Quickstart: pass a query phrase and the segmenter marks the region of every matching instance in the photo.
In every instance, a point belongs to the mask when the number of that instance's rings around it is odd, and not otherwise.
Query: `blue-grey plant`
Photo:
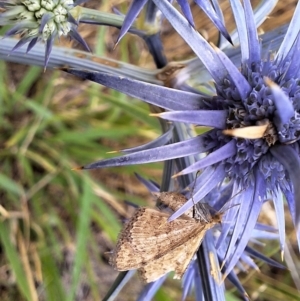
[[[224,300],[224,287],[217,284],[210,274],[212,266],[207,253],[213,254],[220,261],[224,277],[228,277],[245,296],[245,292],[232,269],[242,260],[255,268],[248,254],[275,265],[271,260],[247,246],[249,240],[254,236],[254,229],[260,230],[270,238],[274,237],[269,228],[256,223],[264,201],[272,198],[277,216],[280,246],[283,253],[285,236],[285,223],[283,205],[285,197],[297,232],[297,236],[300,244],[300,188],[297,182],[300,166],[298,137],[300,133],[299,80],[299,31],[300,3],[296,8],[293,18],[277,53],[266,52],[261,49],[272,50],[273,43],[264,44],[258,39],[256,27],[258,22],[248,1],[230,0],[240,42],[240,66],[235,65],[225,53],[230,53],[230,49],[221,50],[210,44],[195,30],[187,1],[177,1],[184,13],[184,17],[166,0],[138,1],[134,0],[124,21],[118,41],[129,29],[144,38],[158,67],[166,67],[147,80],[138,80],[136,76],[129,75],[124,77],[124,70],[99,68],[94,71],[76,68],[64,68],[63,70],[82,78],[91,80],[147,102],[154,108],[155,115],[161,118],[164,132],[162,136],[146,145],[124,151],[125,155],[93,163],[80,168],[88,169],[166,161],[164,177],[161,190],[171,190],[174,171],[181,190],[193,192],[186,204],[171,216],[170,222],[199,202],[207,202],[218,211],[225,203],[229,208],[224,215],[222,228],[218,229],[218,237],[212,230],[208,232],[197,254],[197,261],[192,263],[183,280],[183,299],[194,285],[198,301],[204,294],[205,300]],[[183,64],[167,65],[159,35],[160,24],[155,17],[161,13],[166,18],[189,45],[208,71],[214,83],[205,90],[198,90],[187,84],[188,70]],[[207,14],[228,41],[236,41],[227,34],[217,1],[195,1]],[[106,299],[111,300],[133,273],[121,272]],[[150,300],[165,279],[163,278],[146,286],[138,300]],[[136,30],[131,26],[141,10],[147,2],[148,24],[142,29]],[[193,124],[207,128],[202,134],[194,137],[190,129]],[[157,184],[143,180],[151,192],[157,190]],[[154,82],[157,75],[165,75],[169,80]],[[46,63],[51,61],[46,49]],[[117,26],[113,22],[97,22]],[[269,8],[277,1],[268,1]],[[199,177],[195,179],[194,174],[200,170]],[[163,87],[165,83],[174,87]],[[199,282],[200,275],[204,283]],[[162,108],[157,114],[157,107]]]
[[[85,23],[103,25],[109,25],[121,28],[123,23],[124,17],[105,13],[79,6],[81,4],[89,0],[0,0],[0,7],[5,10],[0,15],[0,26],[6,25],[13,26],[5,33],[5,37],[11,36],[19,34],[20,38],[16,44],[11,50],[12,52],[24,45],[28,43],[26,52],[28,52],[35,46],[38,41],[42,41],[46,43],[44,66],[46,67],[48,63],[51,51],[53,47],[55,40],[63,36],[68,36],[82,45],[85,50],[90,51],[89,47],[78,31],[78,27],[79,23]],[[129,31],[133,30],[132,25],[130,30]]]
[[[218,249],[226,243],[226,250],[222,259],[222,264],[225,268],[224,275],[228,275],[244,252],[264,202],[268,199],[273,200],[278,222],[280,246],[283,254],[285,235],[285,223],[283,205],[285,197],[297,232],[299,242],[300,190],[297,181],[300,168],[298,137],[300,132],[299,123],[298,44],[300,5],[298,5],[284,39],[276,54],[270,53],[265,57],[261,55],[261,44],[258,38],[250,1],[230,1],[236,23],[241,45],[241,57],[240,68],[236,67],[222,51],[206,42],[174,8],[168,1],[153,0],[168,20],[191,47],[210,73],[214,81],[216,95],[210,95],[191,89],[187,92],[148,85],[137,81],[125,80],[109,74],[71,70],[67,72],[107,85],[169,111],[154,115],[175,123],[180,122],[213,128],[203,134],[186,140],[146,149],[114,158],[93,163],[81,168],[88,169],[171,160],[202,153],[206,155],[180,171],[176,176],[181,176],[202,170],[196,182],[194,195],[182,208],[172,215],[171,222],[193,206],[195,202],[209,202],[209,194],[221,185],[227,192],[227,200],[233,207],[225,215],[221,234],[216,245]],[[121,87],[121,81],[126,88]]]
[[[231,42],[231,38],[226,29],[223,20],[223,15],[219,5],[218,1],[198,0],[193,0],[207,15],[227,40]],[[151,16],[156,16],[155,12],[157,9],[152,1],[146,0],[133,0],[124,20],[124,22],[121,28],[119,36],[117,42],[126,34],[132,25],[135,19],[139,14],[143,8],[146,4],[152,8],[148,9],[149,13],[151,10]],[[192,27],[195,26],[189,2],[186,0],[177,0],[182,12]],[[150,29],[152,27],[153,32],[153,23],[148,18],[149,24],[146,19],[144,26],[148,24]],[[170,0],[169,2],[174,2]]]

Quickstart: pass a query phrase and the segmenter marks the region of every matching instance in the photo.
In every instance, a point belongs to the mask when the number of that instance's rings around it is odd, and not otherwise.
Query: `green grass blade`
[[[23,95],[27,93],[34,82],[40,77],[42,68],[34,66],[33,66],[29,68],[29,69],[23,77],[22,76],[22,80],[20,83],[17,88],[17,92]]]
[[[72,285],[70,293],[67,300],[69,301],[73,301],[80,280],[80,276],[85,262],[87,259],[87,245],[89,229],[91,214],[91,209],[93,197],[91,196],[93,195],[90,180],[89,182],[88,177],[82,176],[83,186],[83,193],[82,197],[80,201],[81,205],[79,212],[79,217],[77,227],[76,250],[72,278]]]
[[[15,275],[17,284],[19,288],[21,293],[24,295],[27,300],[31,301],[31,296],[29,286],[26,275],[21,262],[20,257],[16,249],[12,243],[9,236],[10,236],[10,232],[8,227],[6,223],[2,222],[0,225],[0,234],[1,244],[4,248],[7,259]]]
[[[46,294],[47,296],[47,301],[56,301],[61,300],[61,301],[65,300],[65,295],[61,281],[60,282],[61,278],[54,259],[53,256],[49,250],[45,249],[46,250],[42,251],[40,256],[43,270],[43,274]]]
[[[18,196],[22,196],[23,194],[23,190],[20,185],[5,175],[4,174],[0,174],[0,187],[7,191],[8,191]]]

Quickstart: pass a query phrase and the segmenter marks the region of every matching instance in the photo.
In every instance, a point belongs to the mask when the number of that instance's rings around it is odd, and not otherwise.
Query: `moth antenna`
[[[235,204],[227,208],[226,207],[230,201],[240,194],[241,194],[242,191],[244,191],[244,189],[241,189],[241,190],[231,197],[218,211],[219,213],[223,213],[223,214],[230,209],[237,206],[240,206],[240,204]],[[214,208],[213,210],[215,210]]]

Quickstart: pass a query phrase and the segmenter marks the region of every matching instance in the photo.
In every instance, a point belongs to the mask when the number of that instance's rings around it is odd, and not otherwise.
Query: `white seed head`
[[[53,10],[54,16],[55,16],[54,18],[55,22],[59,23],[63,23],[63,22],[67,21],[67,9],[61,6],[59,6]]]
[[[39,1],[29,0],[25,0],[27,1],[23,1],[24,6],[30,11],[34,12],[35,11],[39,10],[41,7]]]
[[[54,9],[55,5],[55,3],[51,0],[42,0],[41,2],[41,6],[48,10],[50,10],[50,11]]]
[[[74,7],[74,0],[10,0],[10,5],[14,3],[14,6],[8,6],[6,10],[10,12],[7,15],[7,24],[14,24],[20,21],[28,21],[29,26],[24,28],[23,33],[27,36],[34,36],[34,33],[38,38],[39,34],[41,39],[46,40],[54,34],[58,34],[58,36],[67,35],[70,31],[73,25],[68,22],[68,11]],[[41,36],[38,29],[36,30],[41,24],[42,17],[46,14],[51,16],[44,27]]]
[[[27,11],[22,11],[22,12],[18,14],[18,18],[16,19],[20,20],[24,20],[33,21],[35,20],[35,16],[33,12]]]
[[[80,20],[78,9],[73,8],[78,5],[73,2],[76,0],[0,0],[0,6],[6,10],[3,13],[1,8],[1,25],[13,25],[12,29],[7,34],[8,36],[16,34],[20,35],[20,42],[17,43],[13,49],[14,50],[28,43],[27,51],[34,47],[36,43],[42,40],[46,42],[44,67],[46,67],[49,61],[51,50],[55,40],[57,38],[68,35],[78,41],[89,51],[88,47],[77,31],[76,25],[74,21],[69,22],[69,18]]]
[[[39,31],[39,29],[37,28],[33,28],[35,29],[29,29],[27,32],[27,36],[30,37],[34,37],[38,35]]]
[[[49,37],[53,34],[56,29],[56,25],[55,22],[54,22],[50,20],[45,26],[42,32],[43,38],[44,40],[48,40]]]
[[[43,8],[41,8],[41,9],[35,12],[36,21],[40,24],[41,19],[45,13],[49,12]]]
[[[58,33],[59,36],[64,35],[66,35],[70,32],[71,28],[70,23],[66,22],[65,23],[61,23]]]

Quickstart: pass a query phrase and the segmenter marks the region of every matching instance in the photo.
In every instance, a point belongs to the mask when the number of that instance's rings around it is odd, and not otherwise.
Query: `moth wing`
[[[144,210],[143,215],[132,223],[132,226],[128,234],[129,240],[136,252],[149,252],[153,254],[153,258],[158,258],[168,251],[182,244],[191,237],[190,235],[196,231],[197,231],[206,226],[199,224],[196,220],[187,217],[183,218],[179,218],[171,222],[168,222],[169,215],[167,214],[153,209],[143,208]]]
[[[142,279],[146,282],[152,282],[158,279],[167,273],[173,271],[175,271],[174,279],[180,279],[185,272],[195,253],[198,249],[203,239],[205,232],[197,232],[197,234],[182,244],[167,253],[161,257],[150,262],[142,266],[139,270]]]
[[[188,266],[192,259],[194,255],[200,246],[207,231],[216,225],[219,221],[218,217],[216,220],[208,224],[204,224],[202,230],[203,231],[198,232],[197,235],[190,237],[192,238],[184,243],[185,251],[185,252],[181,258],[177,261],[178,263],[174,269],[175,273],[174,275],[174,279],[181,279],[188,267]]]
[[[148,211],[153,209],[142,208],[138,208],[135,212],[131,219],[125,224],[119,235],[116,247],[109,258],[109,262],[116,270],[120,271],[124,271],[133,269],[137,269],[141,266],[142,262],[146,262],[152,258],[152,254],[149,253],[139,252],[135,249],[135,242],[131,240],[131,231],[135,226],[135,222],[141,223],[144,219],[148,220]],[[143,231],[142,227],[139,231]]]
[[[119,271],[125,271],[139,268],[141,264],[141,257],[135,256],[134,250],[129,242],[126,241],[122,243],[124,244],[118,244],[109,259],[109,263],[113,266],[113,268]]]
[[[175,270],[174,268],[175,273],[173,278],[176,279],[181,279],[184,274],[186,271],[195,254],[200,246],[202,242],[207,229],[204,229],[203,231],[196,236],[192,238],[184,244],[185,248],[185,252],[178,261],[177,259]]]
[[[138,270],[141,277],[146,283],[152,282],[158,279],[167,273],[175,270],[176,266],[176,262],[179,257],[179,253],[184,252],[184,249],[183,244],[175,249],[170,251],[161,257],[157,259],[153,260],[149,262],[144,265]]]
[[[196,231],[200,231],[201,225],[191,218],[181,219],[179,218],[171,222],[167,222],[169,215],[167,214],[153,209],[145,208],[139,208],[120,233],[116,248],[110,258],[110,262],[114,268],[120,271],[125,270],[135,269],[139,268],[152,260],[160,257],[182,244],[191,237],[190,234]]]
[[[158,204],[159,202],[170,208],[173,212],[171,213],[175,212],[186,203],[187,200],[185,196],[179,193],[175,192],[163,192],[159,193],[155,193],[158,199]],[[193,211],[194,210],[190,209],[184,213],[188,216],[190,217],[193,217]]]

